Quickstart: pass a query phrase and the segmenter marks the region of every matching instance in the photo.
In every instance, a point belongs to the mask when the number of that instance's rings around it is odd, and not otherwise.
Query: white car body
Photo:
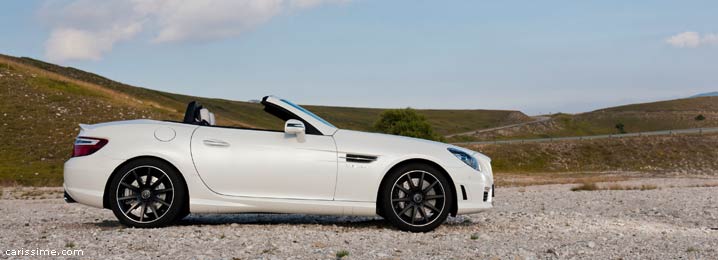
[[[338,129],[274,96],[268,96],[263,101],[290,111],[318,130],[321,134],[292,134],[283,132],[242,129],[151,120],[133,120],[81,126],[80,136],[91,136],[110,140],[103,148],[88,156],[74,157],[66,162],[64,168],[64,187],[71,200],[94,207],[107,208],[107,187],[112,174],[126,161],[140,157],[152,157],[166,161],[177,169],[184,179],[189,196],[189,212],[194,213],[284,213],[367,216],[377,215],[377,194],[383,178],[394,166],[406,161],[420,161],[440,167],[449,175],[456,201],[451,213],[455,215],[475,213],[492,207],[493,177],[489,158],[474,151],[443,143],[398,136]],[[447,150],[447,148],[459,149],[477,158],[480,171],[470,167]]]

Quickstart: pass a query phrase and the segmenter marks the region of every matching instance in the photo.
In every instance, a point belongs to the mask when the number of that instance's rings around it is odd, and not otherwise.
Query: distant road
[[[551,119],[551,117],[541,116],[543,117],[533,117],[536,119],[533,121],[525,122],[521,123],[506,125],[498,127],[490,128],[475,130],[467,132],[460,133],[447,135],[444,137],[451,138],[449,137],[459,136],[470,135],[504,129],[509,128],[526,125],[538,123],[546,121]]]
[[[665,135],[682,134],[691,134],[714,133],[718,133],[718,127],[713,128],[699,128],[687,129],[671,130],[657,131],[633,133],[622,134],[602,135],[567,137],[546,138],[528,139],[499,140],[493,141],[462,142],[452,144],[462,145],[479,144],[499,144],[522,143],[545,142],[572,140],[589,140],[598,139],[619,138],[628,137],[651,136]]]

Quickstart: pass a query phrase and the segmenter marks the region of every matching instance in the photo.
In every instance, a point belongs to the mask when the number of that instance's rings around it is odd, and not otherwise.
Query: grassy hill
[[[495,171],[501,173],[548,173],[571,172],[579,173],[588,172],[630,172],[666,174],[714,175],[718,174],[718,148],[718,134],[700,135],[650,136],[622,138],[531,143],[469,145],[468,148],[483,152],[492,158],[492,164]]]
[[[186,104],[192,100],[198,100],[216,113],[219,124],[274,129],[281,129],[283,123],[263,112],[261,104],[175,94],[127,85],[90,73],[72,68],[59,66],[37,60],[0,55],[0,116],[3,120],[0,131],[3,140],[0,144],[0,184],[47,185],[60,185],[62,181],[62,164],[71,155],[72,141],[79,131],[78,124],[142,118],[169,120],[181,120]],[[516,111],[478,110],[419,110],[440,134],[447,134],[497,126],[531,120],[528,116]],[[342,129],[370,130],[383,109],[317,106],[306,106]]]
[[[518,127],[482,133],[474,136],[464,137],[459,140],[482,140],[535,138],[594,135],[607,134],[615,134],[621,132],[616,128],[616,124],[623,124],[625,133],[638,132],[708,127],[718,127],[718,97],[708,96],[628,105],[609,108],[574,115],[568,114],[556,114],[551,116],[551,120],[539,123],[526,125]],[[695,119],[702,114],[703,120]]]

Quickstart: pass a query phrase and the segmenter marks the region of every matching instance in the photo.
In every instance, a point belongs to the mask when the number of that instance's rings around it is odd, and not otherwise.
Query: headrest
[[[216,126],[215,115],[215,114],[211,112],[209,112],[209,121],[210,125],[214,126],[215,124]]]
[[[203,107],[200,111],[200,123],[204,125],[211,125],[210,117],[210,113],[208,109],[204,108]]]

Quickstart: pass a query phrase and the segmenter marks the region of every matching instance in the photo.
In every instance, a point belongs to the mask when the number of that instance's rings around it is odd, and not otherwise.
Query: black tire
[[[141,158],[127,163],[119,169],[113,177],[110,184],[109,195],[110,208],[121,223],[128,226],[140,228],[153,228],[166,226],[172,223],[182,215],[187,196],[186,187],[178,171],[166,162],[150,158]]]
[[[182,220],[187,217],[190,213],[188,211],[184,211],[180,213],[176,219],[176,221],[178,221]]]
[[[380,188],[380,198],[379,203],[385,219],[400,230],[414,232],[427,232],[433,230],[445,221],[453,205],[453,191],[443,172],[429,165],[417,163],[411,163],[399,167],[391,171]]]

